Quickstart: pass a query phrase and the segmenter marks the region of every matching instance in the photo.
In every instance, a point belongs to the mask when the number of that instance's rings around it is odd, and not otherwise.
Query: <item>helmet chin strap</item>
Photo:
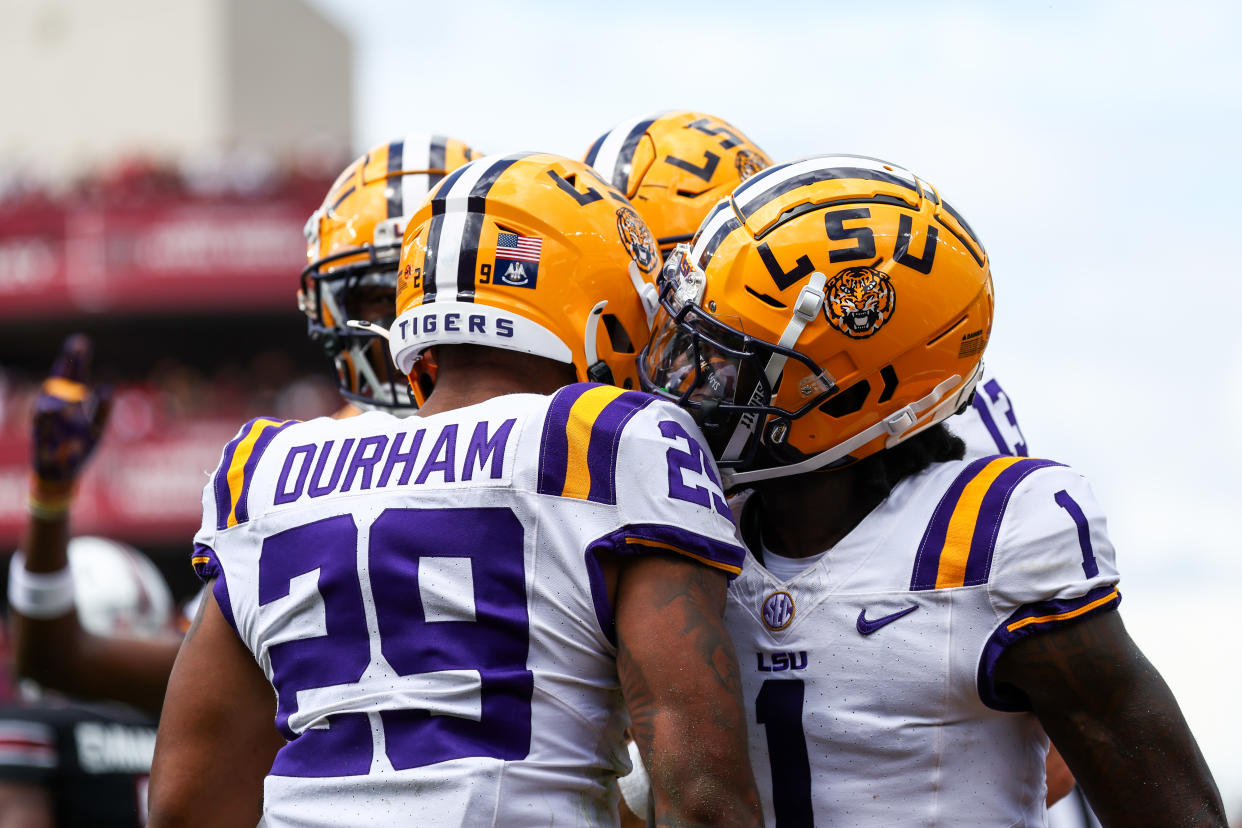
[[[655,285],[643,279],[641,272],[636,262],[631,261],[628,267],[628,274],[646,313],[648,333],[652,326],[656,315],[660,307],[659,292]]]
[[[591,381],[612,384],[613,378],[611,370],[607,364],[598,358],[597,345],[597,338],[598,330],[603,311],[608,303],[607,300],[601,300],[591,310],[588,314],[584,334],[584,352],[587,377]]]
[[[792,349],[808,324],[816,318],[825,300],[826,275],[815,271],[801,290],[793,308],[793,313],[777,343],[781,348]],[[760,423],[760,417],[742,415],[721,456],[720,460],[735,460],[740,457],[747,443]],[[772,353],[765,370],[768,387],[774,389],[788,359],[784,354]],[[762,393],[762,384],[756,386],[748,403],[752,405],[761,401],[756,398]]]
[[[963,401],[969,396],[982,373],[982,362],[965,382],[956,374],[939,383],[928,395],[902,408],[854,436],[820,453],[794,464],[733,473],[722,468],[726,490],[761,480],[795,475],[818,470],[847,456],[852,452],[881,436],[888,435],[885,447],[889,448],[944,419],[958,409]],[[932,416],[923,423],[918,425],[919,417],[933,409]],[[956,388],[956,392],[941,404],[941,400]]]
[[[608,300],[602,300],[595,305],[588,314],[584,335],[584,346],[585,362],[588,367],[592,366],[598,361],[597,348],[597,335],[599,322]]]

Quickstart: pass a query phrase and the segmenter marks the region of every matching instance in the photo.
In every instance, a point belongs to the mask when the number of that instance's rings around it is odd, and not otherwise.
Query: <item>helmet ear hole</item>
[[[602,318],[612,349],[616,353],[635,353],[633,342],[621,322],[615,315],[604,313]]]
[[[898,378],[895,370],[891,364],[883,367],[880,372],[884,385],[878,398],[876,403],[885,403],[894,396],[898,383]]]
[[[866,402],[870,392],[870,383],[866,380],[862,380],[833,396],[819,406],[819,410],[832,417],[837,418],[844,417],[859,411]]]

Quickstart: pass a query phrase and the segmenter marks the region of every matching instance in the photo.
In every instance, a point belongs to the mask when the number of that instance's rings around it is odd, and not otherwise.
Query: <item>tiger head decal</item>
[[[739,182],[743,182],[757,173],[770,166],[771,162],[760,153],[743,148],[738,150],[735,160],[735,167],[739,178]]]
[[[628,207],[620,207],[616,213],[618,235],[625,249],[643,273],[649,274],[655,271],[660,263],[659,253],[650,230],[637,213]]]
[[[826,284],[827,298],[824,305],[825,315],[832,326],[851,338],[860,339],[872,336],[891,318],[895,310],[896,294],[888,274],[871,267],[852,267],[841,271]]]

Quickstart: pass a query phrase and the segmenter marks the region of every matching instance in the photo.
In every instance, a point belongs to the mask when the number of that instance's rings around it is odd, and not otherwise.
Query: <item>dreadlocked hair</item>
[[[890,448],[880,451],[857,462],[853,468],[862,498],[882,499],[902,480],[926,469],[933,464],[961,459],[965,453],[965,444],[960,438],[952,434],[944,423],[939,423]]]

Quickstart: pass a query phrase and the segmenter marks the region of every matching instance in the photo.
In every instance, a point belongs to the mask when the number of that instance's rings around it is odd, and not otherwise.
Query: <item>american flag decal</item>
[[[530,237],[508,232],[500,232],[498,236],[496,254],[500,258],[529,262],[538,264],[541,256],[542,241],[541,237]]]

